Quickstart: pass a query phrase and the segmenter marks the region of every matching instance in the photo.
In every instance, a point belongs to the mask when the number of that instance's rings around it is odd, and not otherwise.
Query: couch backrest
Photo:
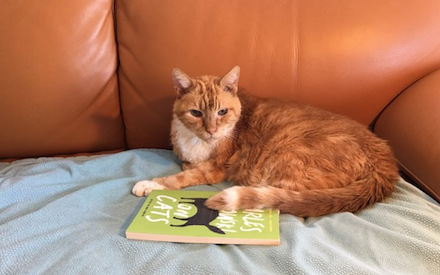
[[[71,1],[50,0],[46,1],[28,0],[30,1],[0,1],[0,158],[16,158],[108,150],[125,148],[124,128],[121,115],[116,71],[118,62],[114,28],[112,0],[91,1],[87,0]]]
[[[172,67],[179,67],[190,75],[209,74],[223,74],[235,65],[241,65],[241,85],[251,93],[300,101],[348,115],[368,125],[392,99],[412,83],[434,70],[440,63],[440,21],[438,17],[440,1],[389,1],[257,0],[227,0],[217,1],[195,0],[178,1],[170,0],[112,0],[46,1],[1,1],[0,7],[0,158],[14,158],[144,147],[164,148],[169,146],[169,124],[174,93],[170,76]]]
[[[440,1],[388,1],[377,0],[367,1],[340,0],[336,1],[313,0],[309,1],[282,0],[224,0],[220,1],[188,0],[184,1],[162,0],[158,1],[116,1],[117,32],[120,61],[119,74],[122,105],[128,146],[132,148],[143,147],[166,147],[169,143],[168,135],[172,103],[175,97],[170,74],[173,67],[178,67],[191,75],[209,74],[222,75],[235,65],[241,66],[240,84],[251,93],[269,97],[279,97],[314,104],[330,110],[348,115],[365,124],[370,124],[386,105],[397,95],[412,83],[435,69],[440,63],[440,21],[438,17]]]

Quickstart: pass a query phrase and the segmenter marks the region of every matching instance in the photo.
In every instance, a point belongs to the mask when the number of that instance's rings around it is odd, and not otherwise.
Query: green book
[[[126,238],[130,239],[190,243],[240,244],[257,245],[279,245],[279,211],[271,209],[255,210],[221,211],[209,209],[203,203],[217,192],[174,190],[153,190],[146,199],[140,210],[129,226],[126,231]]]

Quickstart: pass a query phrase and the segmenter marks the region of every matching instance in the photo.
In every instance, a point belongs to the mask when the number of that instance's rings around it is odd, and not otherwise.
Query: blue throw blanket
[[[354,213],[342,213],[316,218],[301,219],[284,213],[280,217],[281,245],[272,247],[239,245],[185,244],[127,240],[124,232],[145,199],[131,195],[131,188],[136,181],[174,173],[180,171],[179,162],[169,150],[132,150],[115,154],[87,157],[25,159],[11,163],[0,163],[0,274],[214,274],[440,274],[440,206],[428,196],[401,179],[392,197],[365,210]],[[220,190],[230,185],[226,182],[218,185],[191,187],[195,190]]]

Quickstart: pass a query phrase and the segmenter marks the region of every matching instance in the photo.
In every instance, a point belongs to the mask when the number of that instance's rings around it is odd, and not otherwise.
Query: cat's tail
[[[380,201],[389,196],[393,192],[395,183],[397,176],[393,179],[377,179],[372,178],[359,180],[342,188],[317,189],[298,191],[289,190],[273,187],[255,187],[237,186],[226,189],[209,199],[206,203],[208,207],[219,210],[246,209],[254,209],[269,208],[278,209],[283,213],[289,213],[299,217],[321,216],[322,215],[340,212],[354,212],[374,203]]]

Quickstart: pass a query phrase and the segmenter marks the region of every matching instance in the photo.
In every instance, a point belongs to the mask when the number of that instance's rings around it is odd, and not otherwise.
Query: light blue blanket
[[[132,150],[115,154],[87,157],[26,159],[10,163],[0,163],[0,274],[233,274],[440,274],[440,208],[438,203],[405,181],[400,180],[392,197],[366,210],[355,213],[342,213],[316,218],[300,219],[283,213],[280,218],[281,245],[276,247],[202,244],[185,244],[126,240],[124,232],[145,199],[133,196],[130,191],[136,181],[173,173],[180,171],[179,163],[169,150]],[[219,185],[192,187],[196,190],[219,190],[226,187],[228,182]]]

